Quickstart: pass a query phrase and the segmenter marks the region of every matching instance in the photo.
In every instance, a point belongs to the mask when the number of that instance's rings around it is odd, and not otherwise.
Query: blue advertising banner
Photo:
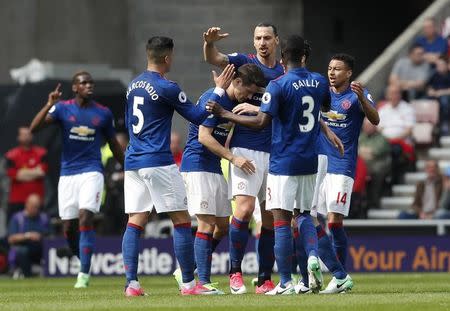
[[[418,236],[352,236],[349,242],[349,247],[347,267],[349,272],[450,272],[450,237]],[[173,250],[171,237],[166,239],[143,239],[139,259],[139,274],[146,275],[167,275],[172,273],[176,267],[176,262]],[[91,275],[124,275],[121,249],[121,237],[109,238],[97,237],[96,242],[96,249],[92,258]],[[56,249],[66,246],[65,239],[48,239],[44,241],[44,258],[45,262],[44,269],[46,276],[59,276],[76,275],[79,270],[79,262],[77,258],[58,257]],[[212,274],[228,274],[228,242],[223,240],[212,257]],[[254,245],[254,239],[249,239],[247,250],[242,267],[245,274],[256,274],[258,269],[257,260]]]

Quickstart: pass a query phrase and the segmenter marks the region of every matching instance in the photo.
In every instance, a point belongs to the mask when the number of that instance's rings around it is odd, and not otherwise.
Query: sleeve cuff
[[[214,91],[213,92],[219,96],[220,97],[221,97],[225,94],[225,90],[219,87],[215,87]]]

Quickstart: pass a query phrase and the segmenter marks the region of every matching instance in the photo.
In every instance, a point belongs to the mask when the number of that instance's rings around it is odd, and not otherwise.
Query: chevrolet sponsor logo
[[[92,129],[86,126],[79,126],[77,127],[72,127],[70,131],[70,133],[73,133],[79,135],[77,136],[81,136],[85,137],[89,135],[94,135],[95,133],[95,129]]]
[[[341,114],[336,111],[331,110],[327,112],[322,112],[322,115],[327,118],[331,121],[341,121],[346,119],[346,114]]]

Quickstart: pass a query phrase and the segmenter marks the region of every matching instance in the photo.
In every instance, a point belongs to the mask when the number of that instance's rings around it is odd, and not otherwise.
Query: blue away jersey
[[[355,172],[358,149],[358,139],[360,134],[360,130],[365,116],[357,96],[349,86],[345,91],[339,94],[330,89],[331,99],[331,108],[329,112],[322,112],[322,118],[329,127],[341,140],[345,148],[345,152],[343,158],[339,152],[328,140],[322,132],[319,134],[319,153],[328,156],[328,173],[344,175],[354,178]],[[371,95],[364,88],[364,96],[374,105]]]
[[[149,71],[145,71],[134,79],[128,86],[126,98],[127,98],[125,115],[130,141],[125,153],[125,170],[134,170],[147,167],[165,166],[174,164],[173,156],[170,150],[170,138],[173,114],[175,110],[192,123],[201,124],[208,115],[205,106],[207,101],[197,106],[193,104],[175,82],[166,79],[160,73]],[[211,99],[215,101],[219,101],[220,97],[212,92]]]
[[[61,101],[57,103],[50,109],[49,114],[53,120],[59,123],[62,131],[62,141],[61,176],[78,174],[95,171],[102,172],[103,168],[101,161],[101,157],[100,148],[104,142],[103,138],[110,139],[115,135],[113,116],[109,109],[93,101],[86,107],[83,108],[73,99],[66,101]]]
[[[317,161],[316,142],[320,126],[318,121],[320,108],[325,102],[329,102],[329,89],[327,80],[321,74],[310,72],[305,68],[296,68],[290,70],[284,75],[277,79],[270,82],[262,99],[261,111],[272,116],[272,122],[273,130],[269,170],[271,174],[292,176],[301,175],[308,175],[317,173]]]
[[[191,123],[189,126],[189,130],[188,139],[183,154],[180,170],[183,172],[208,172],[222,174],[221,163],[220,164],[221,158],[216,155],[198,141],[198,136],[199,126]],[[231,127],[232,127],[232,123],[227,120],[211,115],[201,124],[204,126],[209,128],[213,128],[212,136],[223,146],[224,146]],[[231,111],[235,104],[225,93],[220,99],[219,104],[225,109]],[[210,89],[203,94],[199,99],[199,105],[206,104],[214,89]]]
[[[230,144],[230,147],[239,147],[259,151],[270,152],[272,129],[273,127],[269,126],[261,130],[255,130],[236,124]],[[275,67],[270,68],[261,63],[255,54],[248,54],[234,53],[228,55],[229,63],[234,65],[237,68],[248,63],[257,65],[263,72],[267,84],[272,80],[277,78],[282,75],[284,72],[283,68],[279,62],[277,62]],[[259,107],[261,104],[261,98],[262,94],[257,93],[253,95],[253,100],[248,102]]]

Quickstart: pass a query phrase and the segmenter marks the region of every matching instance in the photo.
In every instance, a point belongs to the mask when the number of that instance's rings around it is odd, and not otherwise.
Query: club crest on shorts
[[[341,107],[346,110],[348,110],[351,106],[351,102],[348,100],[346,99],[341,103]]]
[[[187,201],[187,197],[184,197],[184,201],[183,202],[186,207],[188,202]]]
[[[200,206],[201,209],[207,209],[208,207],[208,202],[206,201],[201,201]]]
[[[238,187],[239,190],[243,190],[247,187],[246,186],[244,182],[239,182],[237,187]]]

